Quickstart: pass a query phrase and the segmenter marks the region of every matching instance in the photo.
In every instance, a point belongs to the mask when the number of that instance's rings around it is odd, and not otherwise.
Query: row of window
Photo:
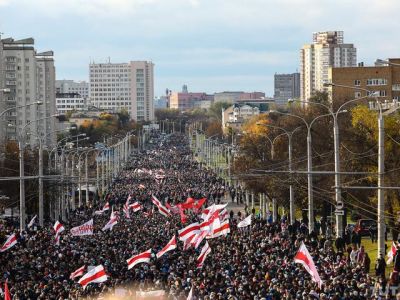
[[[380,90],[378,91],[370,91],[368,94],[369,96],[377,94],[376,96],[382,97],[386,97],[387,95],[387,91],[385,90]],[[359,98],[362,97],[362,93],[360,92],[355,92],[355,98]]]
[[[84,108],[84,105],[57,105],[57,109],[62,108]]]
[[[371,79],[367,79],[366,81],[366,85],[369,86],[383,85],[387,85],[387,79],[383,78],[373,78]],[[361,84],[361,80],[355,80],[354,83],[355,86],[360,86]]]
[[[117,106],[122,105],[130,106],[130,102],[96,102],[96,105],[103,106],[109,106],[113,107]]]
[[[57,104],[60,103],[84,103],[84,100],[83,99],[79,100],[71,99],[70,101],[69,99],[65,100],[61,100],[57,99]]]
[[[5,58],[5,62],[20,62],[22,61],[21,58],[17,57],[19,58],[12,56],[8,56],[6,57]],[[29,63],[29,58],[25,58],[25,63]]]
[[[92,91],[128,91],[131,89],[127,88],[109,88],[102,87],[98,88],[94,88],[90,90]]]
[[[102,97],[113,96],[117,93],[108,92],[110,93],[92,93],[91,97]],[[128,96],[131,94],[129,93],[118,93],[117,97],[118,96],[120,97],[124,96]]]

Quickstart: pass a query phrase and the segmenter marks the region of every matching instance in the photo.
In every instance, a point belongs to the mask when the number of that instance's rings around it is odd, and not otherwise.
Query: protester
[[[200,199],[204,197],[208,199],[202,208],[221,201],[225,191],[236,197],[240,197],[210,171],[204,168],[193,159],[184,136],[177,134],[164,138],[152,133],[151,138],[155,141],[149,149],[132,155],[129,163],[110,187],[106,196],[111,208],[103,211],[104,201],[91,207],[82,207],[73,212],[69,220],[62,223],[66,230],[60,233],[60,245],[56,245],[53,227],[54,220],[38,231],[27,230],[19,235],[18,243],[10,249],[0,254],[0,272],[7,281],[13,299],[96,299],[107,294],[125,293],[135,300],[135,291],[164,290],[168,299],[185,299],[192,288],[193,299],[376,299],[382,293],[384,281],[375,282],[369,275],[364,256],[357,259],[357,249],[352,250],[351,261],[343,251],[336,252],[331,241],[308,235],[308,229],[305,222],[288,226],[284,223],[286,218],[274,223],[260,218],[253,219],[246,228],[237,228],[238,222],[246,216],[230,214],[230,234],[208,240],[211,251],[200,270],[197,266],[197,258],[202,247],[183,250],[183,244],[178,242],[177,247],[157,259],[156,255],[180,229],[193,222],[201,221],[198,214],[192,210],[179,211],[166,217],[159,213],[152,202],[152,194],[158,199],[163,207],[177,207],[189,198]],[[90,284],[84,289],[69,275],[80,268],[103,265],[107,275],[107,282]],[[322,281],[321,286],[314,282],[303,266],[294,262],[294,258],[302,242],[307,247]],[[94,235],[73,237],[70,233],[71,228],[87,222],[94,217]],[[141,263],[128,270],[127,260],[131,257],[152,248],[150,263]],[[132,203],[138,201],[143,208],[135,212],[131,210],[128,219],[123,209],[129,195]],[[117,223],[109,230],[101,230],[110,219],[111,212],[118,213]],[[11,225],[2,230],[0,242],[4,243],[5,235],[17,231]],[[382,275],[382,268],[380,264],[376,275]],[[373,292],[374,285],[380,290],[377,294]]]

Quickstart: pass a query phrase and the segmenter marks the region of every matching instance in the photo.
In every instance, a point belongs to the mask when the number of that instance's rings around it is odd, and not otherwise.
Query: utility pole
[[[379,106],[378,129],[378,181],[378,219],[378,258],[381,254],[384,258],[385,254],[385,232],[384,209],[384,189],[381,187],[384,183],[384,159],[385,161],[384,152],[384,139],[385,135],[384,128],[384,120],[382,112],[381,104],[377,101]]]
[[[24,143],[22,139],[22,137],[20,137],[19,144],[19,161],[20,181],[20,231],[22,232],[25,228],[25,197],[24,166]]]
[[[39,224],[42,228],[43,227],[44,219],[44,213],[43,194],[43,148],[42,141],[39,136]]]

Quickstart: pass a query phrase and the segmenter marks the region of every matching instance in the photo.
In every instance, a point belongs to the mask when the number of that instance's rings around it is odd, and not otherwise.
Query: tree
[[[212,118],[217,120],[222,121],[222,111],[232,105],[227,102],[214,102],[211,106],[208,111],[208,115]]]
[[[212,121],[207,125],[205,133],[207,137],[215,136],[219,138],[222,138],[223,133],[222,130],[222,126],[221,122],[217,121]]]

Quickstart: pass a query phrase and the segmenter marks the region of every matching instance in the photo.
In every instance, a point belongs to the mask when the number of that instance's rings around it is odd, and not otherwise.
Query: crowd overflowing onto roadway
[[[194,160],[184,136],[179,134],[174,134],[167,137],[153,136],[155,141],[149,149],[133,154],[125,168],[114,181],[100,203],[76,209],[67,222],[59,221],[54,227],[55,219],[42,228],[33,225],[22,233],[6,222],[0,225],[0,245],[4,244],[10,235],[15,234],[16,243],[0,253],[0,265],[2,292],[6,281],[12,299],[101,299],[111,295],[117,299],[141,299],[147,295],[163,294],[166,299],[286,299],[396,299],[398,281],[396,276],[385,276],[385,258],[378,258],[374,276],[371,275],[371,261],[363,247],[350,241],[338,246],[323,235],[302,230],[302,223],[288,224],[286,216],[281,216],[276,223],[254,215],[248,216],[251,212],[235,214],[222,204],[229,189],[220,178]],[[182,238],[182,230],[192,224],[202,224],[209,219],[212,225],[216,218],[221,229],[218,233],[211,226],[207,235],[191,237],[192,241]],[[303,243],[308,251],[318,273],[319,281],[301,264],[294,259]],[[93,218],[93,235],[73,236],[70,229],[86,223]],[[98,282],[80,280],[93,269],[101,265],[105,272]],[[400,267],[399,250],[393,258],[396,272]],[[138,254],[143,254],[138,263],[128,262]],[[250,224],[237,227],[246,218],[251,220]],[[70,275],[79,270],[77,278]],[[164,252],[166,245],[170,247]]]

